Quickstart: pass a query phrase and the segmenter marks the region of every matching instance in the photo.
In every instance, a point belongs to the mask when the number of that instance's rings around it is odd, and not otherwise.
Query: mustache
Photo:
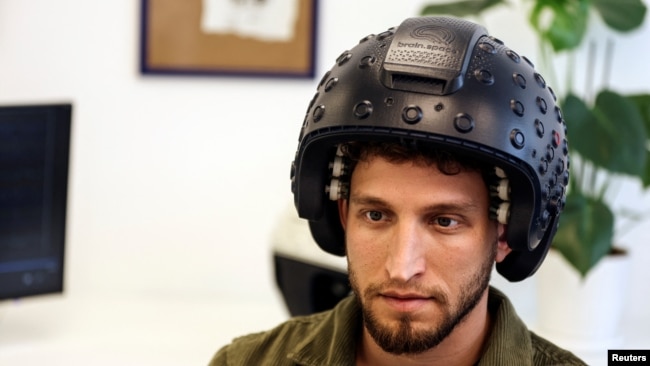
[[[449,304],[449,299],[446,293],[440,288],[436,286],[427,286],[421,283],[410,283],[395,279],[391,279],[381,283],[369,284],[367,288],[363,291],[364,298],[369,299],[376,297],[383,296],[387,293],[399,293],[416,294],[424,298],[432,298],[442,304]]]

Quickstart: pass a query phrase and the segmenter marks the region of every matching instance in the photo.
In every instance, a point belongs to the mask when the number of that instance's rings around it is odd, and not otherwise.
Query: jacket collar
[[[355,365],[357,343],[362,328],[361,311],[357,298],[353,295],[344,299],[330,312],[323,313],[323,320],[316,330],[307,335],[304,340],[295,347],[294,351],[288,354],[288,358],[300,365],[310,366],[331,365]]]

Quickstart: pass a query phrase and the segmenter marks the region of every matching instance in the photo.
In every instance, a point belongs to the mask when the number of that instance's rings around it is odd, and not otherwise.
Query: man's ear
[[[338,203],[338,208],[340,221],[342,226],[345,231],[346,228],[347,219],[348,211],[348,201],[345,199],[340,199],[336,202]]]
[[[512,250],[508,245],[506,239],[507,227],[508,226],[500,223],[498,225],[498,232],[497,249],[496,262],[499,263],[503,261],[506,257]]]

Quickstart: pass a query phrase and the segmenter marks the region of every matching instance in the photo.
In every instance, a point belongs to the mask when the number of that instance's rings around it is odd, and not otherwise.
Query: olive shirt
[[[360,336],[362,324],[360,308],[355,296],[349,296],[340,302],[334,309],[317,314],[293,318],[269,331],[240,337],[218,351],[209,366],[233,365],[278,365],[333,366],[354,365],[357,343]],[[587,365],[571,353],[558,347],[528,330],[505,295],[494,288],[489,289],[488,308],[494,319],[492,332],[486,344],[486,349],[479,362],[478,366],[496,365],[500,366],[509,365],[517,366],[536,365]]]

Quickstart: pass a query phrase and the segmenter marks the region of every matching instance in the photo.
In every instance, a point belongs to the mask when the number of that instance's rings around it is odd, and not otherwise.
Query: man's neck
[[[394,355],[386,352],[379,347],[364,326],[355,361],[357,366],[365,366],[369,365],[376,366],[393,365],[397,364],[407,366],[425,365],[470,366],[474,365],[479,361],[484,349],[486,341],[490,334],[492,325],[487,306],[488,291],[487,289],[478,304],[456,327],[448,337],[435,347],[416,355]]]

